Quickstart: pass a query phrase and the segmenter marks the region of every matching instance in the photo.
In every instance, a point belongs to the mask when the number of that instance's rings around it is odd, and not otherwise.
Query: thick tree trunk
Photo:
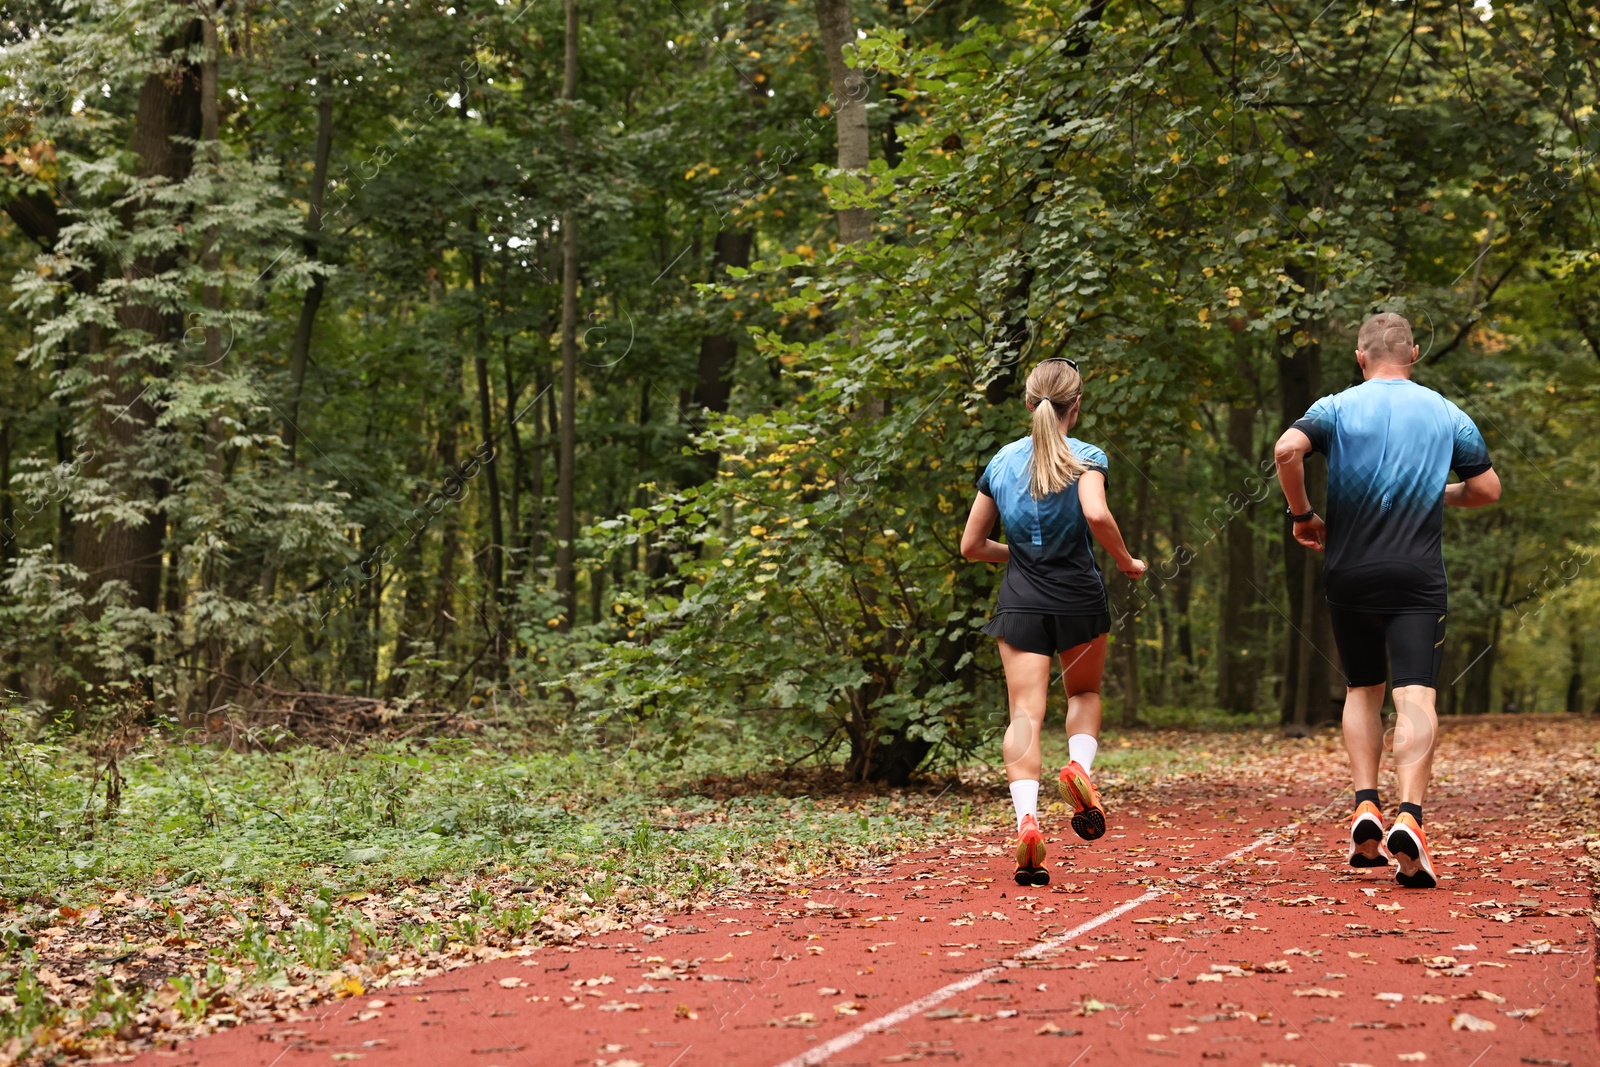
[[[166,494],[166,485],[157,474],[121,488],[142,506],[144,522],[77,523],[74,533],[73,562],[87,574],[91,588],[114,580],[128,584],[132,606],[154,613],[159,610],[166,517],[157,502]],[[163,177],[176,184],[186,179],[192,168],[192,144],[201,136],[200,72],[192,62],[180,61],[172,69],[152,72],[141,87],[133,128],[132,148],[141,178]],[[141,438],[154,431],[157,412],[150,399],[151,379],[165,376],[167,370],[158,363],[117,358],[98,361],[105,375],[107,395],[94,412],[96,451],[84,465],[86,476],[98,476],[110,460],[127,458],[140,447]],[[170,345],[182,338],[182,317],[154,304],[124,303],[115,311],[120,330],[141,335],[138,344]],[[160,276],[178,265],[173,253],[137,256],[124,270],[125,280],[132,282]],[[200,19],[189,20],[166,46],[165,54],[175,57],[189,53],[204,36]],[[129,229],[137,229],[136,214],[144,205],[131,203],[125,207]],[[137,651],[148,663],[154,650],[146,646]],[[91,337],[91,348],[98,350],[98,341]]]
[[[727,412],[731,393],[730,375],[737,353],[737,340],[733,335],[719,333],[702,336],[697,377],[693,395],[694,403],[702,408],[721,413]],[[719,232],[715,240],[715,253],[712,281],[721,281],[728,267],[748,268],[750,260],[753,235],[750,230],[733,229]]]
[[[1324,599],[1321,554],[1306,550],[1293,540],[1292,525],[1285,520],[1281,522],[1289,605],[1288,617],[1293,624],[1286,634],[1285,669],[1280,721],[1299,732],[1331,716],[1330,694],[1332,645]],[[1284,426],[1300,418],[1319,394],[1321,379],[1320,347],[1314,343],[1278,357],[1280,414]],[[1321,459],[1307,462],[1307,483],[1314,506],[1321,507],[1326,472]]]
[[[721,413],[728,412],[731,393],[731,377],[738,350],[737,338],[731,332],[702,335],[693,403],[703,410]],[[712,282],[722,281],[727,267],[749,267],[753,236],[750,230],[733,229],[720,231],[716,237]],[[716,452],[704,452],[699,458],[702,482],[714,479],[720,458]]]
[[[282,434],[291,467],[295,464],[300,433],[298,425],[301,401],[310,345],[316,318],[324,295],[323,275],[319,271],[304,295],[290,354],[290,383]],[[304,247],[306,256],[313,262],[320,261],[323,210],[333,133],[332,99],[324,93],[317,102],[318,124],[314,152],[312,180],[308,193],[308,206]]]
[[[1496,655],[1493,633],[1480,631],[1468,634],[1464,653],[1470,665],[1465,672],[1460,712],[1464,714],[1486,714],[1497,710],[1494,705],[1492,683]]]
[[[575,622],[576,600],[574,555],[575,523],[575,472],[576,416],[578,240],[576,214],[570,207],[562,215],[562,324],[561,403],[558,472],[556,579],[557,592],[563,607],[560,629],[565,633]],[[570,104],[575,100],[578,68],[578,0],[566,0],[565,68],[562,98]],[[564,119],[566,147],[571,154],[576,144],[569,107]]]
[[[849,0],[814,0],[820,35],[829,70],[837,135],[838,169],[849,171],[864,171],[869,162],[869,131],[866,104],[868,85],[861,72],[845,65],[844,48],[854,45],[856,38]],[[871,215],[865,208],[845,208],[838,212],[840,243],[844,245],[855,244],[871,235]]]

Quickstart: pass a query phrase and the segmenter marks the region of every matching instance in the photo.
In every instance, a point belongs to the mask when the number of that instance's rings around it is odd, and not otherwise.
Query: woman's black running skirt
[[[1059,615],[1016,612],[1004,612],[995,616],[983,629],[984,633],[1003,640],[1013,647],[1026,652],[1050,656],[1087,643],[1110,631],[1111,619],[1108,612],[1091,615]]]

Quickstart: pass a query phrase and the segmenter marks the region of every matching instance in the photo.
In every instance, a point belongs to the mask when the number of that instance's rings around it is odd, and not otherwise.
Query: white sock
[[[1017,818],[1018,827],[1020,831],[1023,818],[1030,815],[1037,818],[1039,788],[1040,784],[1038,780],[1019,780],[1010,782],[1009,786]]]
[[[1084,733],[1069,735],[1069,759],[1078,763],[1086,771],[1092,770],[1093,761],[1098,750],[1098,740],[1092,735]]]

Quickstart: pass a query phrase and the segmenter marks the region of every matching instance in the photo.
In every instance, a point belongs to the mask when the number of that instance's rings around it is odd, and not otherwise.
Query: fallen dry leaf
[[[1461,1031],[1482,1032],[1491,1031],[1497,1028],[1495,1023],[1489,1020],[1481,1019],[1466,1012],[1462,1012],[1451,1017],[1450,1026],[1453,1031]]]

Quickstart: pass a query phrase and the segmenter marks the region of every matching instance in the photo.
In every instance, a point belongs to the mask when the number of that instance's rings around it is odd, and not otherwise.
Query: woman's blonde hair
[[[1064,359],[1050,359],[1039,363],[1028,376],[1025,388],[1026,401],[1033,407],[1031,434],[1033,449],[1030,465],[1030,488],[1032,496],[1036,499],[1060,492],[1082,475],[1087,468],[1074,454],[1065,438],[1061,423],[1081,397],[1082,379],[1076,368]]]

